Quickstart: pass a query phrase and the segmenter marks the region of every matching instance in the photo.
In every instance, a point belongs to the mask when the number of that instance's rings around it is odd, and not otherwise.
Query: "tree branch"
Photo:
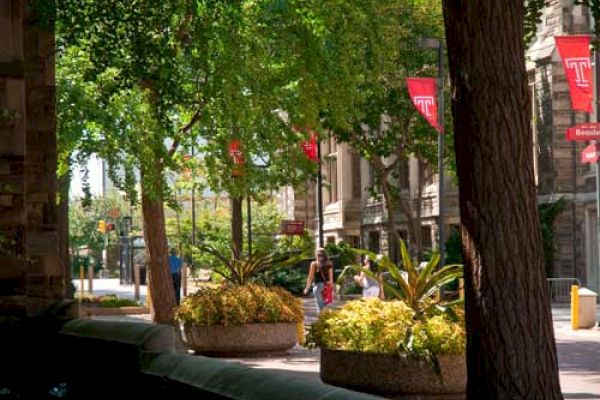
[[[195,113],[187,124],[180,130],[180,134],[184,134],[190,131],[193,127],[199,120],[201,115],[202,107],[195,112]],[[174,156],[173,155],[177,149],[180,144],[180,140],[179,139],[175,139],[171,147],[168,152],[169,157],[170,156]]]

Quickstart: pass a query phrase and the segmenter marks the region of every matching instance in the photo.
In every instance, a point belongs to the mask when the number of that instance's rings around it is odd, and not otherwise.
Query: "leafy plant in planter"
[[[303,319],[302,303],[286,290],[276,287],[270,287],[254,284],[259,279],[261,274],[279,269],[295,263],[298,259],[286,255],[257,253],[238,260],[228,258],[212,247],[204,246],[203,250],[220,260],[222,264],[213,270],[225,280],[226,284],[216,288],[205,288],[185,298],[175,311],[175,318],[184,324],[187,342],[191,349],[199,353],[209,355],[247,355],[254,353],[282,352],[294,346],[297,341],[297,326]]]
[[[244,355],[285,352],[297,343],[297,326],[303,319],[303,309],[301,301],[283,289],[275,287],[271,288],[253,284],[246,284],[203,289],[185,298],[176,311],[175,318],[184,324],[188,347],[199,353],[209,355]]]
[[[450,264],[437,269],[441,256],[437,253],[433,253],[430,261],[421,269],[417,268],[418,263],[411,259],[404,241],[401,240],[399,245],[402,258],[402,265],[398,266],[387,256],[378,256],[373,252],[357,249],[353,250],[359,254],[368,255],[372,259],[377,260],[379,271],[388,271],[389,275],[382,281],[386,291],[391,297],[385,297],[404,301],[408,307],[414,310],[416,320],[428,317],[431,313],[448,312],[452,318],[453,309],[449,306],[461,304],[462,300],[447,302],[436,295],[443,286],[463,276],[463,266],[459,264]],[[360,266],[353,265],[348,268],[357,271],[363,271],[377,281],[376,273]]]
[[[390,272],[383,283],[388,294],[397,299],[392,301],[381,301],[377,299],[364,299],[350,302],[337,310],[327,310],[321,314],[318,321],[311,326],[307,339],[308,345],[321,347],[321,378],[327,383],[369,391],[380,391],[384,393],[437,394],[465,392],[466,374],[464,313],[459,305],[461,301],[447,302],[437,295],[441,287],[462,275],[462,265],[447,265],[438,269],[439,255],[434,253],[429,262],[420,269],[416,268],[417,263],[410,258],[405,244],[401,241],[402,266],[397,266],[386,255],[377,259],[379,269]],[[358,364],[370,370],[370,379],[357,378],[355,374],[346,373],[343,364]],[[361,270],[374,279],[376,274],[372,271],[358,266],[351,266],[355,270]],[[375,260],[376,254],[363,250],[354,250],[360,254],[367,254]]]
[[[191,295],[186,297],[176,311],[175,318],[181,322],[207,326],[216,325],[228,326],[255,323],[299,322],[303,320],[303,310],[301,301],[293,296],[288,292],[279,288],[268,288],[260,285],[249,284],[241,286],[233,286],[214,288],[204,288]]]
[[[311,327],[307,340],[312,347],[318,346],[336,350],[390,354],[395,354],[405,357],[414,357],[425,356],[432,352],[437,355],[452,354],[465,354],[466,338],[463,313],[455,319],[443,314],[434,315],[426,319],[417,319],[414,310],[401,301],[383,301],[373,298],[349,302],[337,310],[325,310]],[[407,331],[412,332],[408,337]]]

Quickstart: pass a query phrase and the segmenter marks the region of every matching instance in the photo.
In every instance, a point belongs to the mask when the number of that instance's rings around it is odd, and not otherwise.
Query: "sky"
[[[88,162],[90,188],[93,195],[102,195],[102,164],[101,160],[93,156]],[[83,196],[82,185],[82,175],[78,169],[73,171],[73,176],[70,189],[70,198],[74,198]]]

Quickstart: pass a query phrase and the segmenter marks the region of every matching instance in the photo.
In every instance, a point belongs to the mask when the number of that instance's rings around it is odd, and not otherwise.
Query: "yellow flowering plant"
[[[373,298],[350,301],[337,310],[325,310],[311,327],[306,341],[310,347],[323,347],[329,349],[372,353],[395,354],[402,356],[424,356],[429,359],[432,355],[453,354],[464,354],[466,347],[466,334],[462,313],[457,313],[459,320],[453,320],[443,313],[426,319],[417,319],[414,310],[402,301],[383,301]]]
[[[381,281],[394,300],[385,302],[378,299],[364,299],[348,303],[337,310],[326,311],[321,314],[318,321],[312,325],[307,337],[309,346],[348,351],[395,354],[404,357],[412,357],[423,358],[430,362],[435,370],[439,372],[438,355],[455,354],[464,354],[466,349],[466,337],[462,307],[463,300],[448,302],[438,295],[441,287],[462,276],[464,266],[455,264],[438,267],[440,259],[439,254],[434,254],[431,260],[421,269],[417,268],[418,263],[411,259],[404,241],[400,241],[401,265],[396,265],[388,256],[380,256],[366,250],[352,249],[355,253],[368,256],[378,262],[373,270],[354,265],[346,267],[338,279],[338,283],[348,271],[363,271],[374,280],[380,281],[380,274],[384,271],[389,271],[389,278]]]
[[[457,300],[453,302],[447,302],[440,296],[436,296],[444,285],[462,277],[464,266],[457,264],[451,264],[438,268],[440,257],[439,253],[434,253],[430,261],[421,269],[417,268],[418,262],[411,259],[404,241],[400,240],[400,253],[402,257],[402,265],[397,265],[386,255],[378,255],[370,251],[359,249],[352,249],[355,253],[369,256],[371,260],[377,260],[375,271],[355,265],[346,266],[338,278],[339,284],[348,271],[362,271],[376,281],[380,281],[380,274],[386,270],[389,274],[389,278],[381,280],[386,290],[386,298],[390,294],[392,298],[401,300],[413,310],[417,319],[423,318],[440,313],[448,313],[450,318],[457,319],[453,314],[453,306],[461,304],[463,300]]]
[[[216,325],[237,325],[253,323],[299,322],[303,320],[303,309],[301,301],[285,290],[277,287],[269,288],[259,285],[248,284],[244,285],[236,285],[214,288],[205,288],[185,298],[175,311],[175,319],[181,322],[207,326]]]

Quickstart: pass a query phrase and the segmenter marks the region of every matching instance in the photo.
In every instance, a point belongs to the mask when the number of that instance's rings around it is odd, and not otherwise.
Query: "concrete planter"
[[[225,326],[219,325],[207,326],[188,324],[184,326],[186,341],[190,349],[199,354],[214,356],[246,356],[284,354],[297,343],[297,323],[257,323],[251,324]]]
[[[467,376],[465,356],[437,356],[441,369],[441,376],[436,374],[428,362],[404,359],[396,355],[344,351],[325,349],[321,349],[321,364],[320,375],[323,382],[360,391],[383,394],[388,397],[404,399],[463,399],[466,388]]]
[[[131,306],[125,307],[111,307],[113,308],[86,305],[82,305],[80,311],[80,317],[93,316],[121,315],[131,315],[150,314],[150,308],[140,306],[140,307]]]

